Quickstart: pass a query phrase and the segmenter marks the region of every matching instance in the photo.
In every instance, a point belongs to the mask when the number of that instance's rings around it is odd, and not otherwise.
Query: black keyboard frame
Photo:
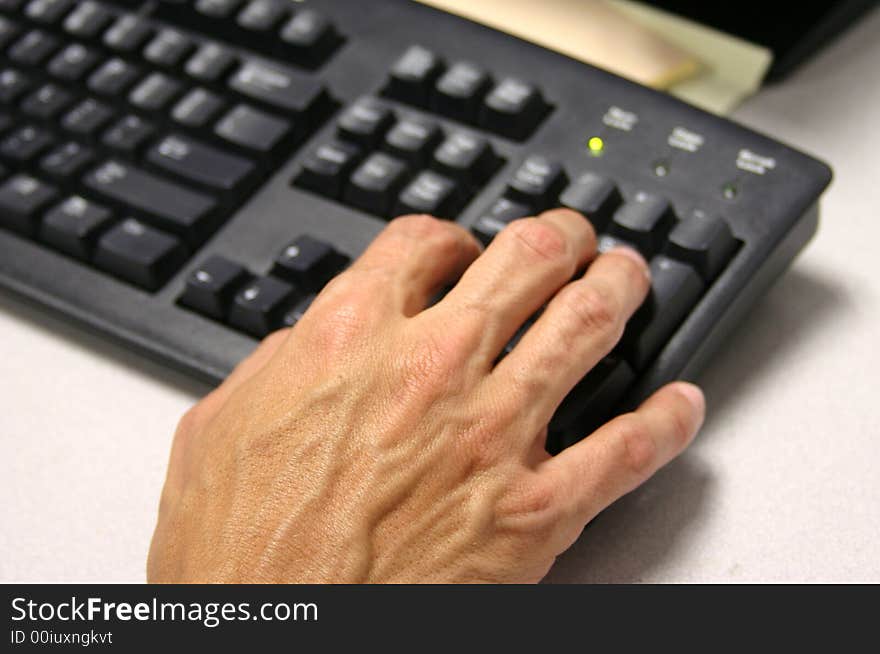
[[[669,196],[680,215],[695,206],[724,215],[742,246],[631,390],[625,404],[629,406],[669,379],[694,377],[754,301],[785,268],[818,228],[818,198],[831,180],[831,172],[827,165],[776,141],[672,98],[511,36],[416,3],[398,0],[372,1],[368,12],[358,0],[325,0],[319,7],[339,26],[346,39],[339,51],[317,71],[344,107],[362,95],[377,95],[393,62],[414,42],[429,48],[449,60],[476,60],[496,76],[514,75],[537,83],[554,108],[532,136],[522,143],[485,133],[506,162],[457,219],[467,226],[501,193],[514,170],[530,154],[543,154],[563,161],[570,177],[591,169],[614,178],[626,198],[639,189]],[[290,185],[300,161],[313,146],[333,135],[334,123],[332,117],[311,136],[157,293],[146,292],[10,231],[0,230],[0,285],[21,296],[55,310],[147,356],[216,385],[255,347],[257,340],[178,305],[185,277],[194,266],[212,254],[222,254],[261,274],[267,273],[283,242],[304,233],[329,241],[346,253],[355,257],[383,227],[386,221]],[[694,155],[669,149],[665,139],[673,127],[681,125],[704,135],[707,143]],[[638,112],[639,121],[632,133],[616,132],[602,125],[601,118],[611,105]],[[775,159],[776,167],[762,175],[739,170],[734,163],[741,148]],[[602,157],[591,157],[584,143],[593,133],[605,136],[606,150]],[[652,168],[658,158],[671,162],[670,174],[660,179]],[[721,187],[734,180],[739,190],[733,201],[722,196]],[[419,110],[390,100],[400,115]],[[434,116],[445,127],[462,127],[459,123]]]

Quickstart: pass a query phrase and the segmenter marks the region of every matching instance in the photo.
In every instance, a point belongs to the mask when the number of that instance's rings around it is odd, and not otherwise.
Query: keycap
[[[425,213],[436,217],[450,219],[455,217],[460,209],[463,198],[459,187],[456,182],[436,172],[428,170],[419,173],[401,192],[393,213],[397,215],[413,213]]]
[[[190,57],[185,65],[185,71],[188,75],[205,82],[215,82],[227,74],[236,63],[237,58],[232,51],[216,43],[205,43]]]
[[[228,321],[230,325],[257,337],[263,337],[281,325],[281,313],[297,294],[293,285],[272,277],[257,277],[235,294],[229,314]]]
[[[64,129],[82,136],[92,135],[112,118],[114,114],[113,109],[107,105],[92,98],[88,98],[79,103],[64,116],[61,122]]]
[[[171,113],[174,120],[188,127],[199,128],[207,126],[220,112],[224,106],[222,99],[217,95],[201,87],[197,87],[186,94],[174,107]]]
[[[613,356],[609,356],[601,360],[568,394],[558,408],[553,417],[548,428],[551,433],[559,432],[556,447],[560,451],[587,436],[610,418],[616,406],[621,401],[635,379],[635,373],[626,361]]]
[[[431,167],[469,187],[481,185],[500,165],[501,161],[496,155],[487,139],[465,132],[457,131],[450,134],[435,151],[431,163]]]
[[[337,132],[340,138],[347,140],[367,148],[371,148],[377,145],[394,120],[394,115],[391,109],[383,103],[373,98],[362,98],[345,110],[337,122]]]
[[[277,26],[287,16],[287,10],[282,2],[275,0],[250,0],[236,17],[238,25],[248,30],[260,32],[268,32]]]
[[[164,138],[148,150],[145,160],[172,175],[221,190],[232,190],[254,171],[254,165],[251,161],[180,134],[172,134]]]
[[[6,46],[13,41],[20,31],[18,25],[4,16],[0,16],[0,49],[5,49]]]
[[[222,256],[213,255],[193,269],[186,278],[184,291],[180,298],[180,303],[204,315],[219,320],[225,319],[234,294],[250,277],[246,269],[242,266]]]
[[[301,235],[285,247],[275,261],[272,270],[272,274],[295,283],[297,287],[313,292],[317,292],[348,263],[348,257],[338,251],[329,243],[319,240],[308,235]]]
[[[26,92],[33,86],[32,80],[18,70],[12,69],[5,69],[0,74],[0,103],[7,104],[11,104]]]
[[[9,58],[14,62],[29,66],[38,66],[48,58],[60,45],[60,41],[55,37],[41,30],[32,30],[19,39],[8,51]]]
[[[119,160],[109,160],[88,174],[83,181],[88,188],[111,201],[133,208],[152,217],[160,227],[185,235],[192,242],[201,240],[210,229],[210,215],[216,204],[210,197],[154,175]]]
[[[7,158],[21,163],[29,161],[46,151],[54,142],[54,138],[51,133],[42,128],[31,125],[27,125],[14,131],[0,142],[0,154]]]
[[[59,21],[73,6],[73,0],[31,0],[27,5],[25,9],[25,15],[32,20],[45,24],[50,24]]]
[[[78,258],[85,260],[90,258],[93,246],[99,234],[112,223],[112,211],[105,207],[79,196],[71,196],[45,214],[40,227],[39,238],[53,247]]]
[[[119,58],[112,58],[103,64],[89,76],[87,84],[92,91],[110,96],[118,96],[132,86],[140,75],[140,70],[134,65]]]
[[[284,314],[281,321],[283,327],[292,327],[303,318],[306,312],[310,307],[316,298],[316,294],[309,294],[297,302],[288,310]]]
[[[103,33],[103,44],[114,50],[122,52],[132,52],[139,49],[153,34],[153,29],[142,17],[132,14],[125,14],[116,19],[112,26]]]
[[[230,142],[240,146],[254,150],[260,153],[267,154],[274,150],[283,140],[290,130],[291,124],[286,121],[246,105],[238,105],[223,117],[217,124],[214,133]]]
[[[70,44],[54,56],[49,62],[47,68],[50,74],[60,79],[71,82],[77,81],[94,68],[100,62],[100,54],[95,50],[79,44]]]
[[[143,54],[145,59],[156,65],[168,68],[177,67],[191,52],[196,46],[190,39],[177,30],[166,28],[159,31],[145,48]]]
[[[438,56],[431,51],[419,45],[413,45],[398,59],[392,67],[388,81],[383,91],[386,95],[408,103],[420,106],[427,106],[434,83],[443,71],[445,66]]]
[[[154,125],[135,115],[127,115],[108,128],[104,133],[101,142],[106,146],[124,153],[133,153],[141,148],[154,134],[156,130]]]
[[[106,8],[96,2],[89,0],[77,5],[75,9],[68,15],[63,24],[65,31],[78,38],[87,39],[93,38],[103,31],[113,18],[113,14]]]
[[[198,0],[195,5],[196,11],[206,16],[214,18],[228,18],[242,5],[244,0]]]
[[[471,228],[472,232],[484,245],[488,245],[492,239],[512,221],[530,215],[532,210],[526,205],[516,202],[504,197],[495,200],[477,219]]]
[[[528,205],[535,211],[541,211],[557,204],[557,198],[561,190],[566,185],[567,176],[562,166],[559,162],[540,155],[529,155],[516,171],[506,191],[507,195],[515,200]]]
[[[653,360],[700,298],[705,286],[699,275],[691,266],[659,254],[650,261],[652,283],[650,294],[644,303],[628,323],[619,347],[624,356],[635,369],[641,371]]]
[[[720,273],[736,250],[738,245],[727,223],[722,217],[696,209],[673,228],[664,247],[664,253],[671,257],[688,263],[696,269],[705,281],[710,282]]]
[[[638,191],[631,200],[623,204],[614,214],[609,229],[610,233],[634,244],[648,258],[659,251],[667,234],[676,220],[672,207],[668,200],[658,195]]]
[[[130,103],[145,111],[159,111],[165,108],[173,99],[179,95],[183,88],[182,83],[162,73],[157,72],[149,75],[133,88],[128,97]]]
[[[327,98],[326,92],[322,83],[319,79],[302,75],[286,67],[265,64],[254,61],[248,61],[241,66],[229,81],[229,87],[234,91],[283,111],[286,116],[292,112],[295,116],[307,116],[317,109]]]
[[[22,101],[21,110],[29,117],[45,120],[53,118],[75,100],[74,95],[55,84],[50,83],[44,85]]]
[[[356,207],[380,216],[386,216],[390,213],[391,205],[398,192],[405,182],[407,170],[405,163],[384,153],[378,152],[371,155],[362,163],[355,170],[344,193],[344,198],[346,202]]]
[[[476,122],[483,97],[493,82],[487,72],[475,64],[468,62],[459,62],[454,64],[444,73],[440,76],[435,85],[432,100],[432,108],[439,113],[452,118],[466,122]]]
[[[485,128],[512,139],[523,140],[533,132],[548,109],[547,105],[538,89],[533,85],[516,78],[509,77],[504,79],[493,88],[485,98],[480,115],[480,122]]]
[[[294,180],[294,184],[332,198],[337,198],[341,195],[343,187],[348,178],[349,174],[360,159],[361,152],[359,148],[353,144],[336,141],[331,141],[320,145],[308,153],[302,162],[300,170]]]
[[[425,164],[443,137],[443,132],[437,123],[431,120],[419,117],[408,117],[400,120],[386,133],[383,145],[385,150],[415,166],[421,166]]]
[[[559,198],[559,205],[579,211],[589,219],[596,231],[604,230],[610,220],[613,213],[622,201],[621,195],[615,184],[609,179],[591,172],[587,172],[582,174],[567,186]]]
[[[156,290],[182,265],[186,258],[186,251],[179,239],[161,231],[133,218],[128,218],[116,226],[111,228],[100,237],[95,248],[94,264],[116,276],[149,290]]]
[[[321,63],[334,48],[339,40],[339,36],[332,23],[321,13],[312,9],[304,9],[297,12],[283,27],[280,32],[280,38],[286,51],[297,61],[304,65],[314,67]]]
[[[29,235],[35,234],[40,211],[56,198],[57,194],[56,188],[32,176],[23,173],[15,175],[0,185],[0,226]]]
[[[54,149],[44,156],[40,162],[40,169],[48,175],[64,181],[82,172],[84,168],[93,162],[95,155],[93,150],[74,141],[69,141]]]

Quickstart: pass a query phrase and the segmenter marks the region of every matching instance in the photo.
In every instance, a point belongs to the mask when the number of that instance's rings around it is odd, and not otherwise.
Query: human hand
[[[635,251],[619,249],[595,257],[595,232],[581,215],[562,209],[512,223],[481,255],[478,243],[461,226],[418,215],[393,220],[351,267],[330,282],[295,328],[270,335],[224,382],[186,413],[177,429],[148,562],[148,580],[162,582],[538,582],[596,514],[641,483],[686,447],[703,421],[703,396],[697,387],[678,381],[659,390],[634,412],[617,417],[580,442],[552,458],[543,449],[548,421],[565,395],[618,342],[626,322],[649,291],[648,267]],[[546,303],[546,310],[505,358],[495,361],[518,327]],[[455,285],[439,303],[428,306],[437,291]],[[591,261],[585,275],[571,279]]]

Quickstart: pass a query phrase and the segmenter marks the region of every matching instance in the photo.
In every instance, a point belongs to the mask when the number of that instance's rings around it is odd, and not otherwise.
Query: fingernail
[[[621,255],[626,257],[637,263],[642,269],[646,277],[650,280],[650,269],[644,257],[635,249],[628,246],[618,245],[607,252]]]
[[[686,382],[678,382],[677,386],[680,393],[686,398],[700,418],[698,423],[697,428],[702,424],[705,414],[705,396],[701,389],[696,385]]]

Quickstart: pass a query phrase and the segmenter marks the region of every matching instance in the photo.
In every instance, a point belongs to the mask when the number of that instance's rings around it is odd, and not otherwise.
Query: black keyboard
[[[496,31],[409,1],[379,0],[216,0],[129,2],[54,0],[0,0],[0,283],[167,363],[216,383],[270,331],[296,322],[325,283],[347,265],[395,214],[418,212],[458,221],[487,243],[511,220],[562,204],[588,214],[600,234],[601,250],[622,242],[636,247],[651,261],[654,288],[615,350],[573,390],[553,419],[548,449],[565,447],[596,423],[675,377],[693,377],[755,298],[777,277],[817,229],[817,200],[831,178],[829,167],[784,145],[661,94]]]

